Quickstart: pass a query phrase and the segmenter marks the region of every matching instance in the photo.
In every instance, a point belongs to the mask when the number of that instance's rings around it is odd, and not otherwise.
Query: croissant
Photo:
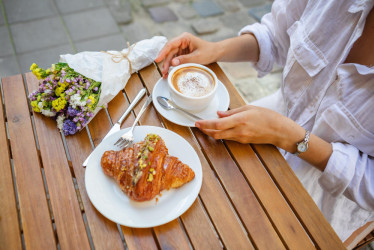
[[[119,151],[105,151],[101,159],[101,165],[105,174],[113,178],[121,188],[123,192],[127,194],[132,200],[139,201],[147,201],[152,199],[164,189],[177,188],[191,181],[195,175],[194,171],[187,165],[183,163],[176,157],[170,156],[162,138],[155,134],[148,134],[143,141],[137,143],[132,146]]]

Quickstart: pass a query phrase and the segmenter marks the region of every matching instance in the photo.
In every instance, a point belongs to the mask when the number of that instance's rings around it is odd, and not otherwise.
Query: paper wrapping
[[[60,55],[60,62],[64,62],[66,63],[77,72],[85,76],[101,83],[101,93],[97,107],[93,114],[96,114],[100,107],[111,101],[126,85],[132,73],[136,72],[149,65],[153,62],[167,41],[166,37],[160,36],[156,36],[152,38],[140,41],[121,51],[93,52],[83,52],[72,55],[70,54]],[[131,61],[131,67],[129,66],[129,62],[126,57]]]

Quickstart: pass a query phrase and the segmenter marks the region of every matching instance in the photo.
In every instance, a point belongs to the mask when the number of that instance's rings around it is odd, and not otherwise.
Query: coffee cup
[[[168,76],[168,83],[170,95],[174,102],[180,107],[187,110],[197,112],[206,108],[213,99],[216,93],[218,84],[218,80],[214,72],[208,68],[202,65],[193,63],[186,63],[172,68]]]

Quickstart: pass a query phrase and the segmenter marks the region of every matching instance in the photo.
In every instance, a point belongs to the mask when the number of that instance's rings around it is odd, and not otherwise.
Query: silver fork
[[[132,145],[134,140],[133,133],[133,131],[137,123],[144,112],[148,106],[152,101],[152,95],[150,95],[142,107],[132,126],[130,130],[122,135],[122,136],[113,144],[121,149]]]

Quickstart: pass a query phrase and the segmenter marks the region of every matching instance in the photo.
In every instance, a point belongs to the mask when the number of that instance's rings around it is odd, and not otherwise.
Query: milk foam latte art
[[[184,67],[186,68],[181,68],[174,72],[171,80],[175,89],[184,95],[194,97],[198,97],[205,96],[214,89],[215,82],[213,76],[207,71],[203,69],[196,67]]]
[[[178,66],[171,69],[168,76],[168,83],[170,96],[175,103],[180,107],[187,110],[198,112],[208,107],[215,95],[217,88],[218,80],[214,72],[208,68],[202,65],[194,63],[187,63]]]

